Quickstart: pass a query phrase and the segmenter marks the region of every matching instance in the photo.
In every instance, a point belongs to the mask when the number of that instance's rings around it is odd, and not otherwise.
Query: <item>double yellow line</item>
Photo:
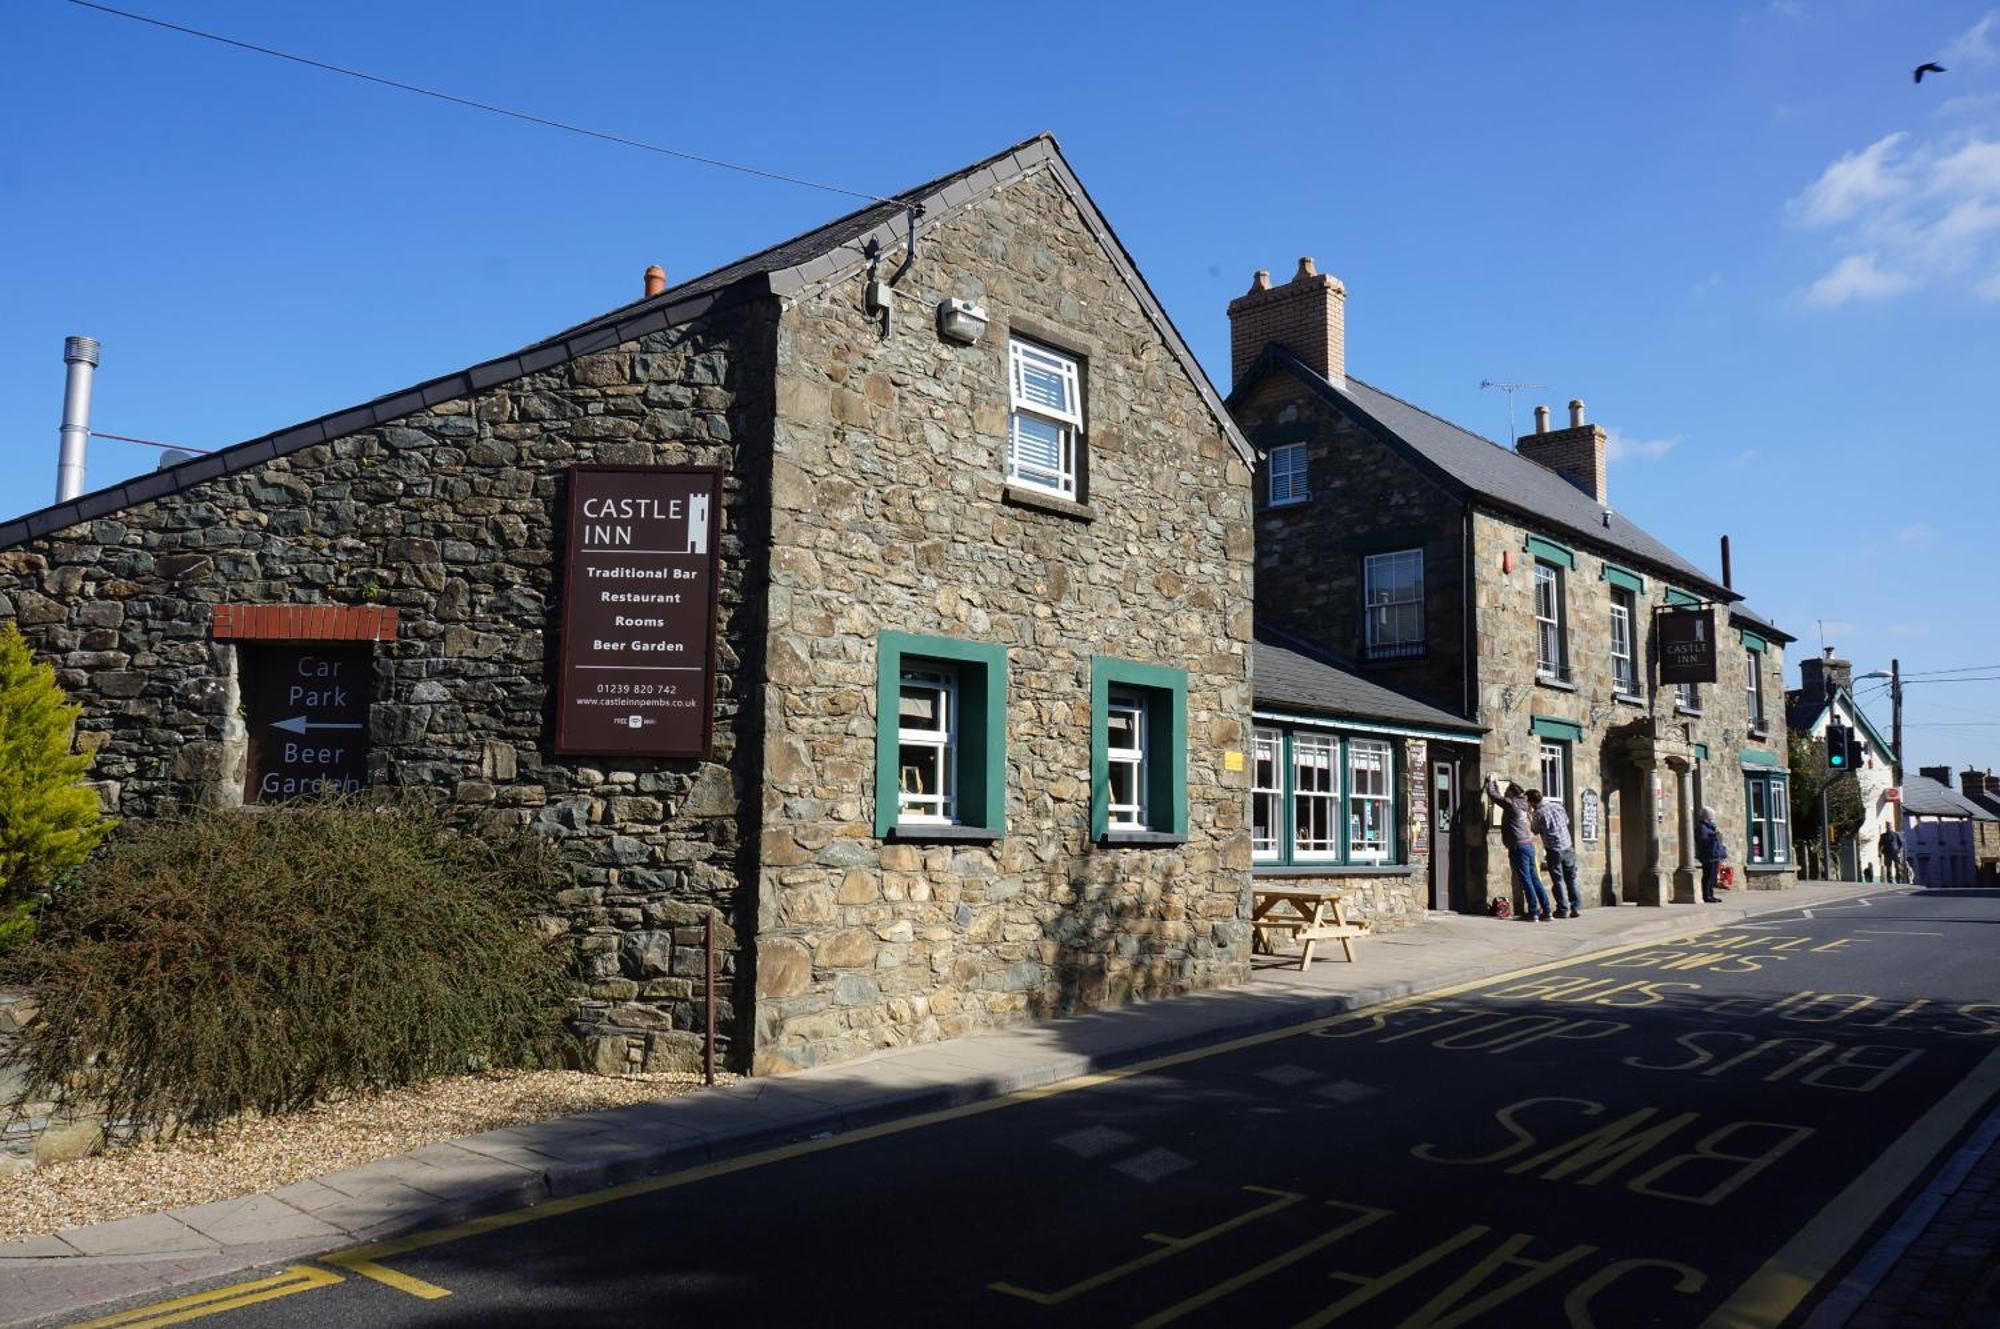
[[[87,1321],[75,1329],[153,1329],[346,1281],[340,1274],[307,1265],[293,1266],[271,1276],[153,1304]]]

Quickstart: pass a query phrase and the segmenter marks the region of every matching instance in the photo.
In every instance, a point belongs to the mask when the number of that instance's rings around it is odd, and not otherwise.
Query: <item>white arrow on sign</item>
[[[287,719],[273,722],[273,727],[290,732],[303,734],[309,730],[360,730],[363,726],[359,723],[310,722],[304,714]]]

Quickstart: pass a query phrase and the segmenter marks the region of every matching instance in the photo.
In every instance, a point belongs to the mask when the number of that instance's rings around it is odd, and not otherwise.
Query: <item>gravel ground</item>
[[[245,1121],[222,1127],[214,1136],[145,1143],[70,1162],[50,1164],[12,1179],[0,1179],[0,1244],[68,1228],[261,1192],[436,1143],[503,1127],[689,1093],[702,1087],[699,1075],[661,1073],[610,1078],[565,1070],[458,1076],[388,1093],[327,1104],[299,1114]]]

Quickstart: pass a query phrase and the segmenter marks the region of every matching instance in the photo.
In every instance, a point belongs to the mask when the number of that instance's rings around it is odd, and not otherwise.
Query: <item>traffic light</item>
[[[1845,729],[1846,739],[1846,764],[1848,769],[1859,770],[1863,767],[1864,746],[1860,730],[1854,726]]]
[[[1829,723],[1825,735],[1825,744],[1828,766],[1835,771],[1853,770],[1852,757],[1854,748],[1853,733],[1847,726]]]

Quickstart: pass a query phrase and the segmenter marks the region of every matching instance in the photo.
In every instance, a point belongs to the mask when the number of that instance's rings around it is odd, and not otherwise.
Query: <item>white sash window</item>
[[[1077,498],[1077,446],[1083,423],[1077,359],[1015,338],[1010,341],[1010,430],[1007,459],[1007,481],[1070,499]]]

